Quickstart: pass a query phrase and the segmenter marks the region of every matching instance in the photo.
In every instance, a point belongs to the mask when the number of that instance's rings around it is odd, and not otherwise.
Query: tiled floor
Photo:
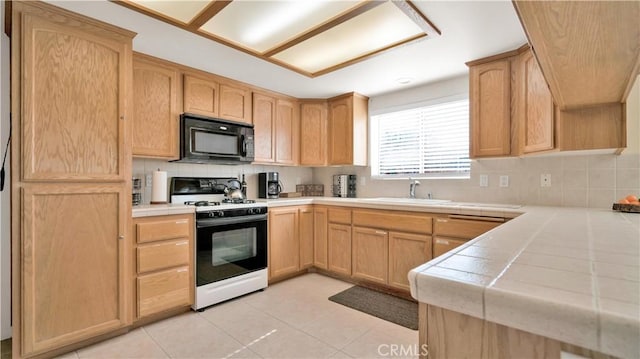
[[[394,324],[329,301],[328,297],[348,288],[351,284],[316,274],[309,274],[269,286],[264,292],[259,292],[209,308],[202,313],[190,312],[139,328],[126,334],[68,354],[62,358],[391,358],[398,358],[402,356],[392,354],[394,348],[405,357],[417,351],[418,332]]]

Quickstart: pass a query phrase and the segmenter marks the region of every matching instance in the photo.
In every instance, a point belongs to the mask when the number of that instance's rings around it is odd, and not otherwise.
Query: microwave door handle
[[[247,151],[247,145],[245,135],[241,135],[241,153],[242,157],[246,157]]]

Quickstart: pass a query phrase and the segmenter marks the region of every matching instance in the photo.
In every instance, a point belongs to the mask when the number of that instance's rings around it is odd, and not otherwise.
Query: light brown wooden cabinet
[[[11,102],[13,133],[11,153],[12,231],[12,305],[13,329],[12,350],[14,357],[52,356],[51,351],[125,327],[131,322],[131,304],[127,277],[130,240],[128,231],[130,207],[130,167],[132,39],[135,34],[40,2],[13,2],[11,17]]]
[[[432,257],[432,237],[427,234],[421,234],[391,231],[389,233],[389,244],[388,285],[400,289],[410,291],[408,276],[409,271],[414,268],[429,261]]]
[[[299,120],[299,111],[297,103],[291,100],[280,98],[266,94],[253,92],[253,113],[255,144],[255,163],[273,163],[293,165],[298,162],[298,156],[299,148],[298,144]]]
[[[299,228],[300,258],[300,269],[306,269],[313,266],[314,262],[314,248],[315,242],[314,240],[315,226],[314,220],[315,216],[313,206],[304,206],[299,208]]]
[[[469,240],[475,238],[488,231],[504,223],[506,219],[497,217],[487,217],[454,215],[450,215],[447,217],[436,218],[434,225],[433,250],[433,258],[437,257],[463,244]]]
[[[275,162],[275,132],[276,110],[276,98],[261,93],[253,92],[253,112],[254,132],[255,162],[261,163],[266,162]]]
[[[328,209],[325,207],[314,206],[313,210],[314,222],[314,231],[313,235],[314,245],[314,255],[313,266],[323,269],[328,269]]]
[[[382,284],[387,284],[388,280],[388,255],[389,237],[386,231],[378,229],[354,226],[352,232],[352,277],[358,278]]]
[[[299,107],[296,101],[282,99],[277,99],[276,104],[275,139],[275,162],[281,164],[294,165],[298,163],[299,144]]]
[[[252,122],[252,102],[251,91],[247,88],[235,84],[230,82],[220,82],[219,87],[219,117],[223,119],[251,124]]]
[[[193,218],[191,214],[160,216],[135,218],[133,222],[133,232],[136,239],[134,254],[136,271],[134,275],[134,287],[136,307],[136,318],[139,319],[171,309],[190,306],[194,299],[194,265],[193,255],[194,249]]]
[[[352,272],[352,264],[351,251],[352,247],[351,234],[351,225],[333,223],[329,223],[327,228],[328,246],[328,270],[340,274],[350,276]]]
[[[133,109],[132,152],[133,156],[142,157],[173,159],[179,158],[179,118],[181,110],[182,92],[181,79],[177,68],[153,58],[140,54],[134,54],[133,67]]]
[[[274,279],[298,272],[300,268],[299,220],[298,207],[282,207],[280,208],[274,208],[269,210],[269,251],[268,255],[269,279]]]
[[[301,104],[300,125],[300,165],[309,166],[323,166],[327,164],[327,101],[319,101],[317,102],[305,102]]]
[[[210,117],[219,117],[219,95],[220,85],[213,76],[189,74],[184,74],[184,88],[183,92],[184,98],[184,112]]]
[[[328,100],[328,142],[327,147],[328,165],[356,165],[363,166],[367,165],[368,127],[368,98],[355,93],[351,93],[337,97]]]
[[[507,58],[477,65],[471,66],[469,70],[470,92],[470,129],[471,143],[470,154],[471,158],[485,157],[508,156],[511,152],[511,60]]]

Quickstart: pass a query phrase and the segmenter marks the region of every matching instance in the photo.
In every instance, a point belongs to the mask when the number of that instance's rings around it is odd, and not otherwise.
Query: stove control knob
[[[215,216],[214,212],[208,212],[208,216],[211,218],[215,217]]]
[[[247,214],[251,215],[259,213],[256,208],[251,208],[247,209]]]
[[[225,214],[224,211],[215,211],[215,216],[218,217],[224,217]]]

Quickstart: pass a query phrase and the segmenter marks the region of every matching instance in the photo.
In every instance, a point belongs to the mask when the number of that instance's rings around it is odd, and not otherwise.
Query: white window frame
[[[379,180],[396,180],[400,179],[405,180],[409,178],[416,179],[470,179],[470,166],[468,171],[455,173],[419,174],[403,174],[391,175],[387,174],[379,175],[379,152],[378,140],[379,142],[378,122],[375,116],[406,110],[435,105],[462,100],[469,99],[468,94],[459,94],[430,100],[398,106],[391,107],[378,110],[370,114],[370,150],[371,178]]]

